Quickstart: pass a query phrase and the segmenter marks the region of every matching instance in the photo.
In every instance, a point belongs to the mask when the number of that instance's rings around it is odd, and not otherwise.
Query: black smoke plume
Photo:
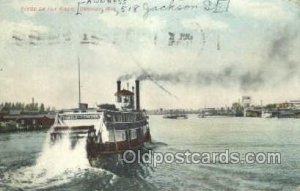
[[[179,84],[196,85],[202,87],[215,85],[227,88],[238,86],[241,90],[257,90],[261,89],[265,86],[277,86],[287,82],[293,78],[300,76],[300,57],[293,57],[296,53],[295,45],[300,42],[299,35],[299,29],[296,27],[290,26],[286,26],[281,28],[278,28],[274,35],[268,38],[265,43],[268,44],[268,48],[266,52],[262,54],[258,51],[257,56],[264,56],[262,63],[253,63],[257,66],[250,69],[241,68],[242,63],[231,64],[216,71],[203,70],[191,71],[167,72],[156,72],[153,70],[145,70],[138,65],[141,69],[141,71],[127,74],[119,77],[119,80],[126,80],[135,79],[152,81],[162,89],[171,95],[173,95],[161,85],[158,83],[163,82],[167,82],[173,84]]]

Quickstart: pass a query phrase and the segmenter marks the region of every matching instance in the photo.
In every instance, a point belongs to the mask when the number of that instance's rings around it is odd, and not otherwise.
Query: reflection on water
[[[74,190],[178,190],[298,190],[300,183],[300,157],[297,153],[300,153],[300,125],[299,120],[287,119],[254,119],[236,118],[200,119],[191,115],[188,120],[165,120],[158,116],[151,116],[150,124],[153,143],[146,146],[141,152],[146,152],[150,150],[161,152],[175,152],[188,150],[192,152],[209,152],[229,150],[236,152],[282,152],[282,164],[278,165],[255,164],[251,165],[199,164],[161,164],[156,168],[152,168],[150,164],[141,163],[126,164],[121,160],[119,155],[114,155],[94,161],[88,161],[85,150],[85,141],[79,141],[73,150],[69,141],[63,141],[56,145],[49,145],[46,132],[0,134],[0,190],[61,190],[65,191]]]
[[[0,142],[3,142],[11,140],[10,139],[10,134],[9,133],[5,133],[1,135],[0,138]]]

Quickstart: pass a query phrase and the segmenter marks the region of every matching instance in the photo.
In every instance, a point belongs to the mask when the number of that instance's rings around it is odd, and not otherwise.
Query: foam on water
[[[86,149],[86,138],[79,139],[75,147],[73,149],[71,146],[71,142],[68,134],[64,135],[61,140],[56,142],[55,144],[51,144],[50,139],[50,134],[49,132],[44,145],[43,150],[40,155],[37,159],[35,165],[18,169],[18,170],[5,173],[4,178],[6,185],[15,188],[20,188],[28,190],[42,189],[60,185],[68,183],[72,181],[72,179],[84,176],[84,174],[91,171],[95,174],[102,176],[106,175],[109,173],[103,169],[93,168],[91,167],[87,158]],[[112,179],[116,178],[114,175]]]

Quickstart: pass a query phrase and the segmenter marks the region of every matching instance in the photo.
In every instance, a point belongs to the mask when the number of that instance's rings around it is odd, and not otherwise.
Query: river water
[[[209,164],[178,164],[174,163],[170,164],[164,163],[155,167],[142,165],[136,169],[131,167],[130,172],[137,170],[137,173],[129,173],[129,169],[124,169],[122,173],[114,172],[98,167],[91,167],[87,159],[85,149],[85,141],[79,142],[75,149],[70,149],[68,143],[63,141],[53,146],[49,146],[47,132],[29,132],[0,134],[0,190],[57,190],[61,191],[102,190],[222,190],[300,190],[300,121],[296,119],[271,119],[249,118],[199,118],[191,114],[188,119],[177,120],[165,119],[160,116],[150,116],[150,126],[153,142],[152,146],[153,151],[163,153],[170,152],[174,153],[186,151],[195,152],[223,152],[227,149],[231,152],[245,153],[250,152],[281,152],[281,164],[225,164],[221,163]]]

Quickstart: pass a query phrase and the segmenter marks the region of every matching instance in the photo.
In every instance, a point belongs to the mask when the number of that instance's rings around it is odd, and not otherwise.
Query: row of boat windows
[[[106,122],[106,125],[107,129],[111,130],[115,129],[116,130],[123,130],[139,128],[148,124],[149,123],[145,120],[141,121],[138,121],[130,123],[120,123],[110,122]]]
[[[135,129],[132,129],[124,131],[115,131],[115,136],[113,131],[110,131],[109,135],[109,139],[112,143],[114,140],[114,135],[116,139],[116,141],[120,141],[133,140],[138,138],[142,138],[146,132],[147,131],[147,127],[146,126]]]
[[[146,118],[146,116],[141,112],[137,113],[105,113],[105,120],[108,122],[131,122],[145,120]]]

